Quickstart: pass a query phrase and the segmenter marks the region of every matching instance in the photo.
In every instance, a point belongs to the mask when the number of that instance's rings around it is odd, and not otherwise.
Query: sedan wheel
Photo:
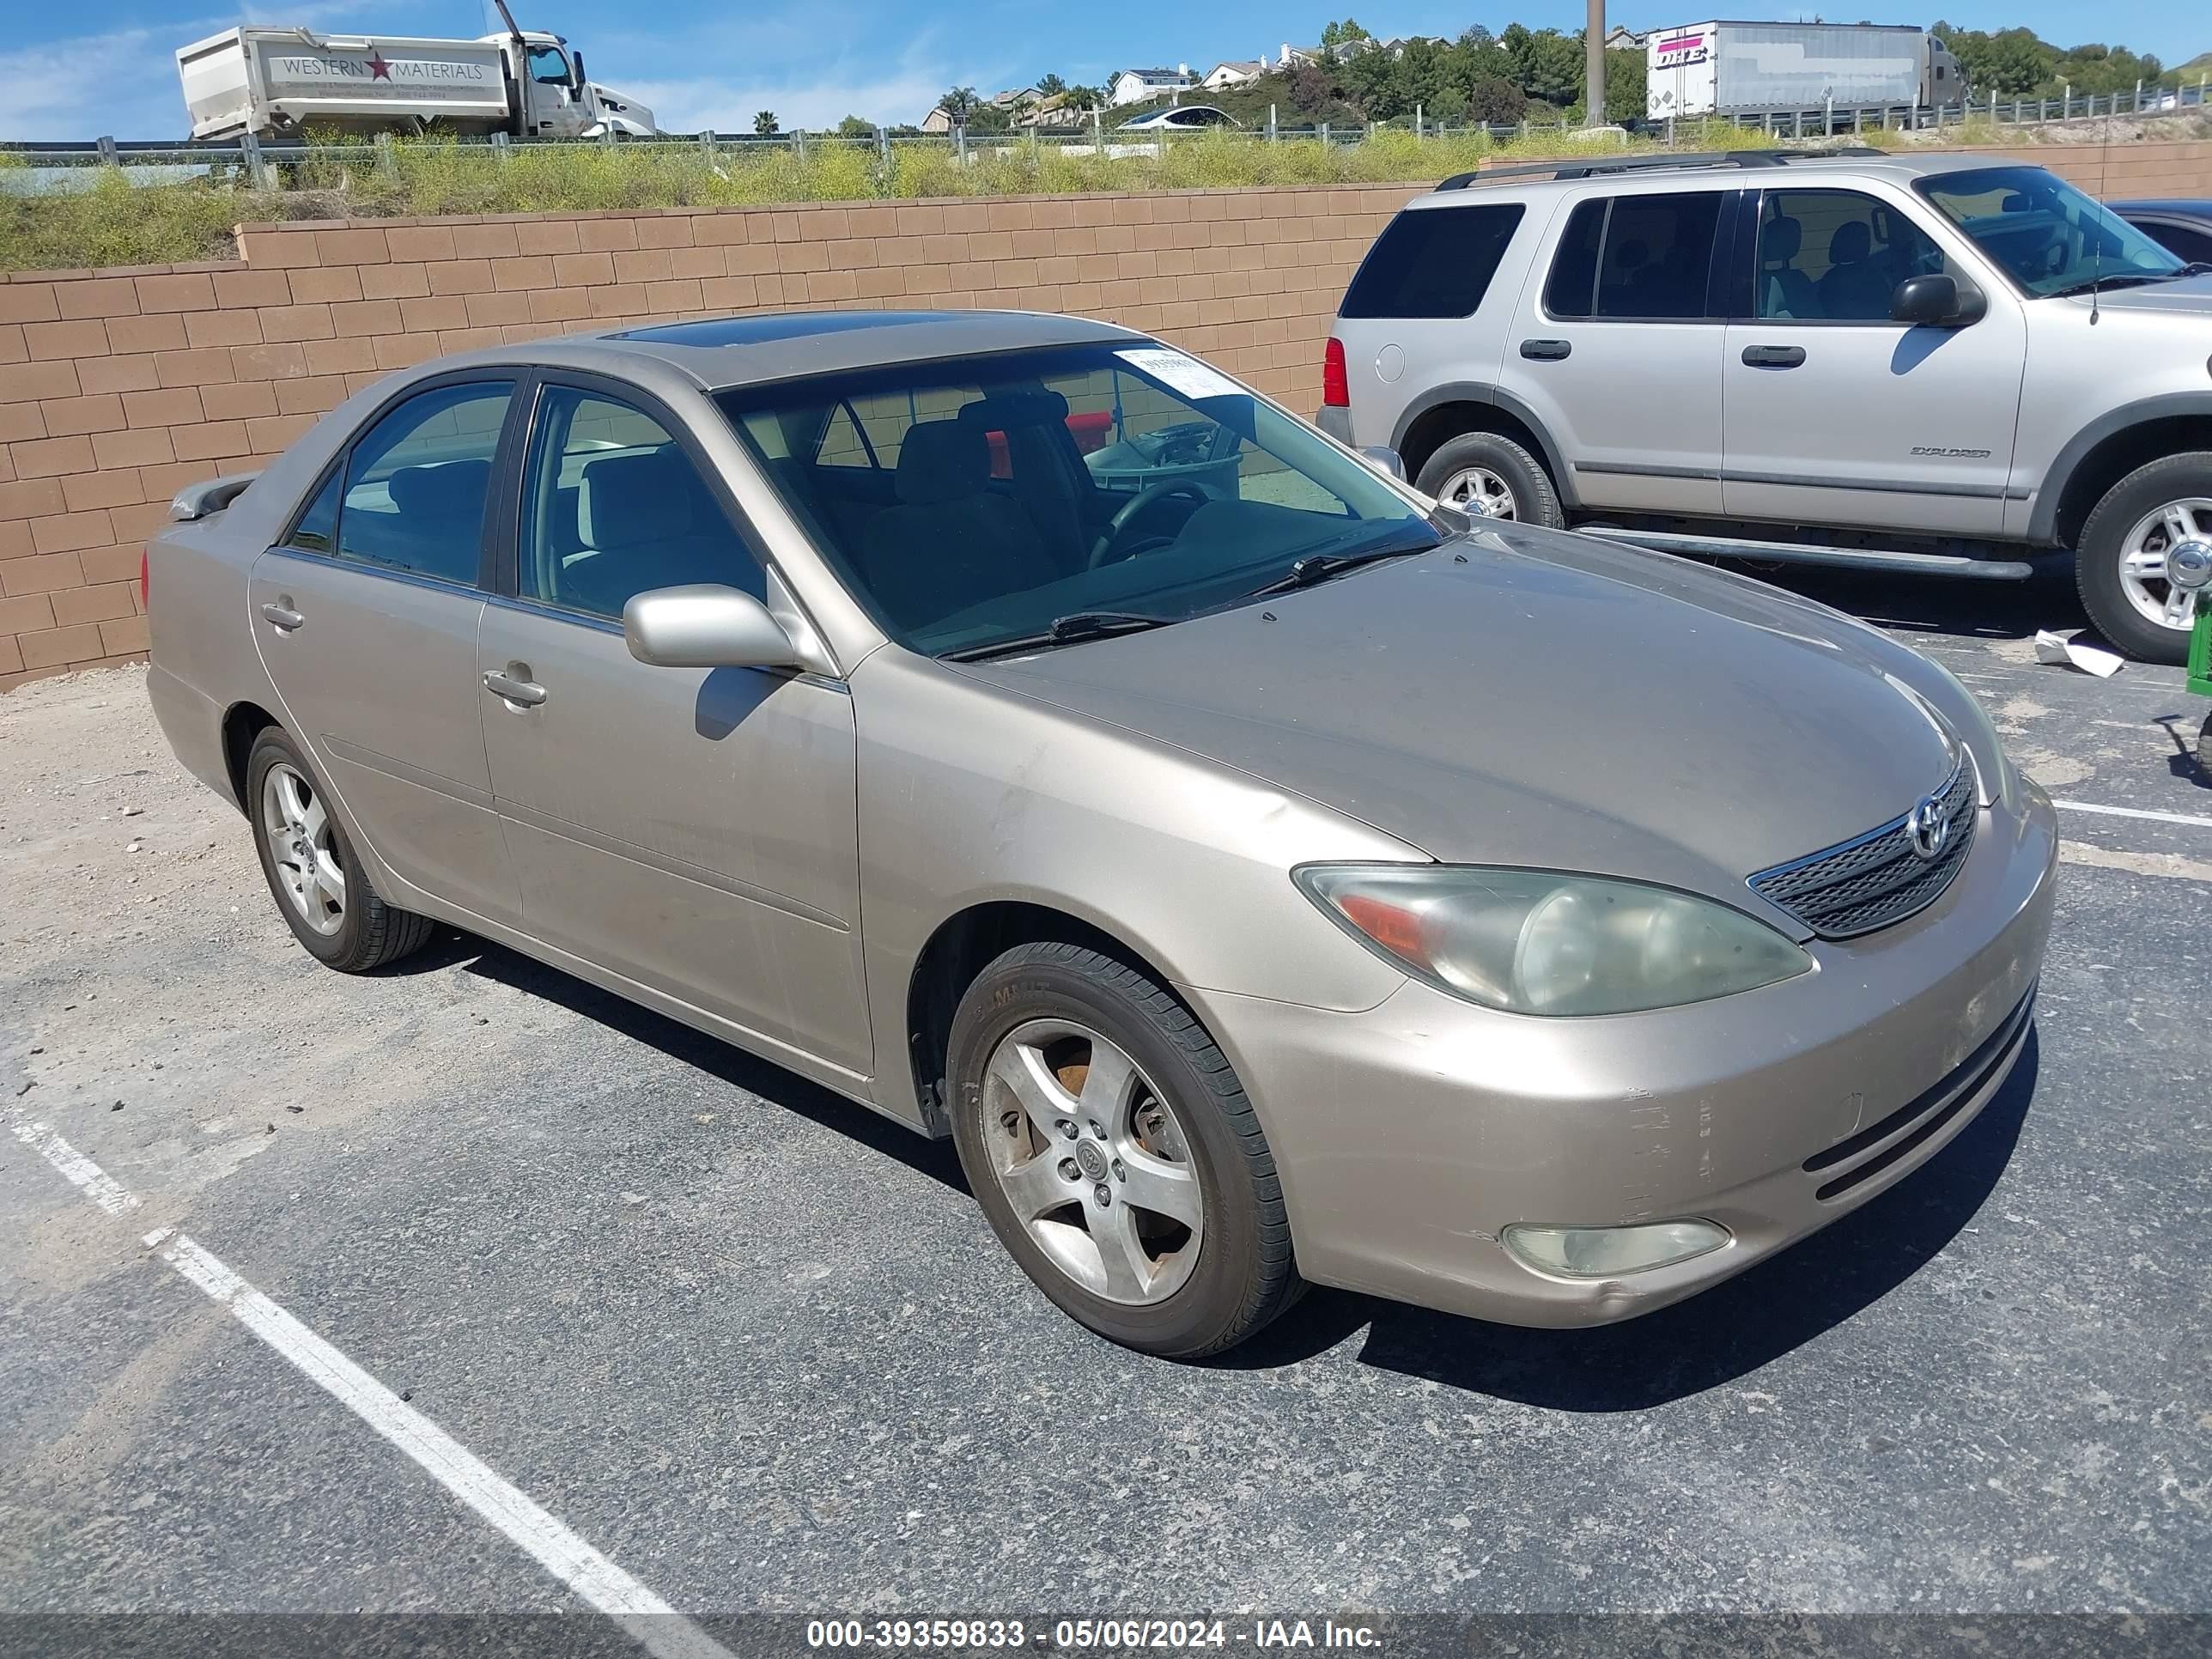
[[[268,768],[263,780],[261,828],[283,893],[301,921],[319,935],[334,936],[344,924],[346,876],[330,819],[312,783],[289,763],[279,763]]]
[[[1162,1302],[1183,1286],[1198,1260],[1204,1237],[1204,1202],[1182,1128],[1170,1104],[1127,1054],[1095,1030],[1069,1021],[1039,1018],[1018,1027],[1000,1042],[988,1066],[985,1105],[994,1173],[1014,1213],[1047,1259],[1079,1287],[1109,1300],[1133,1307]]]
[[[963,988],[947,1036],[944,1073],[954,1137],[968,1182],[999,1241],[1048,1299],[1095,1333],[1142,1352],[1184,1358],[1218,1352],[1256,1331],[1295,1301],[1301,1291],[1279,1178],[1265,1135],[1234,1069],[1187,1003],[1146,972],[1097,949],[1058,940],[1015,945],[981,969]]]
[[[1509,483],[1499,474],[1484,466],[1469,466],[1455,471],[1445,480],[1437,499],[1492,519],[1514,520],[1519,516],[1516,500]]]

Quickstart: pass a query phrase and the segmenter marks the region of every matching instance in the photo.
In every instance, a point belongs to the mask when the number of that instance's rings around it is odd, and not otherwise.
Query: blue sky
[[[644,99],[671,131],[749,129],[754,111],[771,107],[787,125],[826,126],[849,112],[886,121],[918,120],[945,87],[970,83],[987,92],[1055,71],[1072,82],[1098,82],[1121,66],[1188,62],[1196,69],[1315,40],[1336,8],[1275,0],[1214,0],[1187,9],[1081,3],[1083,0],[957,0],[949,4],[847,0],[509,0],[521,27],[556,30],[585,49],[591,78]],[[9,0],[6,45],[0,55],[0,138],[161,138],[181,136],[185,118],[171,54],[177,46],[247,18],[352,32],[473,36],[493,27],[490,0],[264,0],[227,9],[210,0],[112,0],[76,7]],[[2092,9],[2051,0],[1974,0],[1935,9],[1958,26],[1991,28],[2023,23],[2064,46],[2098,38],[2179,62],[2212,47],[2212,10],[2187,0],[2111,0]],[[1399,0],[1367,0],[1352,12],[1374,33],[1455,34],[1472,24],[1580,27],[1580,0],[1520,0],[1509,10]],[[1610,21],[1639,27],[1696,20],[1686,6],[1616,7]],[[1810,9],[1722,5],[1723,15],[1800,16]],[[1878,21],[1930,21],[1876,11]]]

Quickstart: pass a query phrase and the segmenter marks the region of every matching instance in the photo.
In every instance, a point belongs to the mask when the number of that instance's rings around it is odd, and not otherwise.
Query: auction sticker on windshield
[[[1206,364],[1170,349],[1152,347],[1125,349],[1115,354],[1123,361],[1184,397],[1194,398],[1224,396],[1249,396],[1244,388]]]

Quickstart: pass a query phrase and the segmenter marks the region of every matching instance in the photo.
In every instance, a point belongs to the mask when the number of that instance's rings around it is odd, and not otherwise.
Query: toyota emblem
[[[1906,829],[1914,854],[1924,862],[1939,859],[1948,844],[1952,828],[1940,797],[1930,795],[1919,801],[1907,816]]]

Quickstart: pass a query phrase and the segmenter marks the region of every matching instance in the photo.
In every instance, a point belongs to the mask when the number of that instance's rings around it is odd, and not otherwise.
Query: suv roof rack
[[[1626,156],[1589,161],[1571,161],[1535,163],[1465,172],[1443,179],[1437,187],[1439,191],[1464,189],[1479,181],[1541,177],[1557,179],[1577,179],[1607,174],[1655,170],[1735,167],[1740,168],[1779,167],[1798,161],[1849,156],[1881,156],[1888,153],[1869,145],[1842,145],[1811,149],[1763,149]]]

